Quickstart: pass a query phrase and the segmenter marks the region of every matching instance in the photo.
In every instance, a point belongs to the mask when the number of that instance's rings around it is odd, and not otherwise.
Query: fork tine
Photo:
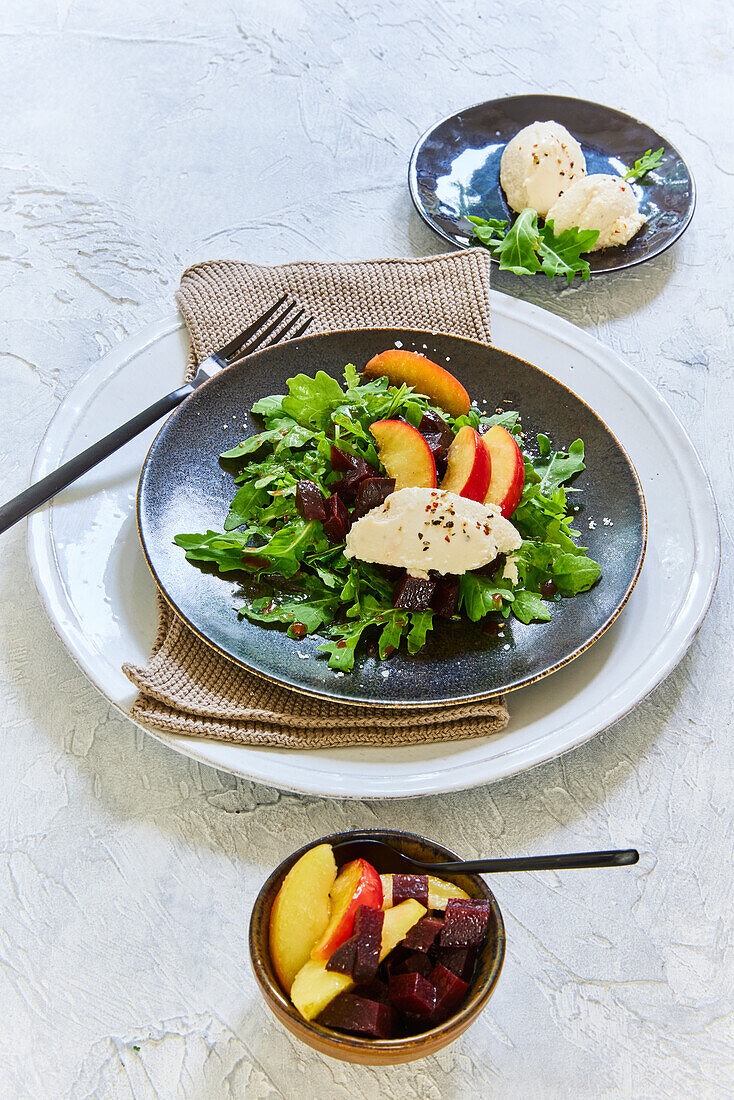
[[[313,317],[308,317],[304,323],[291,335],[290,339],[294,339],[302,335],[306,331],[313,321]]]
[[[283,295],[279,300],[259,317],[246,329],[240,334],[234,338],[222,348],[218,350],[217,354],[223,358],[227,359],[237,352],[245,342],[255,335],[265,322],[269,320],[273,315],[287,300],[287,295]]]
[[[256,335],[249,340],[239,348],[235,355],[229,357],[230,364],[234,361],[242,358],[264,345],[271,334],[278,330],[288,316],[296,307],[296,303],[290,303],[263,329],[257,332]],[[303,313],[302,309],[299,315]]]
[[[269,335],[270,329],[250,345],[240,351],[230,365],[238,362],[253,351],[268,346],[273,346],[286,339],[292,339],[303,334],[314,319],[310,316],[295,332],[287,336],[291,329],[302,317],[305,311],[301,309],[276,333],[270,341],[265,338]]]

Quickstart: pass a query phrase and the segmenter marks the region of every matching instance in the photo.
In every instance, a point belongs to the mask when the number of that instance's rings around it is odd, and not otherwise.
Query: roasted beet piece
[[[417,952],[427,953],[443,928],[443,920],[427,916],[420,919],[408,932],[402,943],[407,949]]]
[[[439,1022],[447,1018],[458,1006],[465,996],[469,987],[468,983],[460,978],[440,963],[437,963],[427,979],[436,990],[436,1002],[431,1016],[432,1022]]]
[[[391,1038],[395,1032],[396,1022],[395,1010],[388,1004],[381,1003],[360,997],[353,993],[341,993],[325,1008],[318,1018],[319,1023],[326,1026],[379,1038]]]
[[[458,606],[459,592],[459,578],[451,575],[446,575],[438,578],[431,602],[431,607],[440,617],[450,618],[456,614]]]
[[[423,611],[429,608],[435,588],[435,581],[429,578],[425,579],[417,578],[405,573],[402,579],[398,581],[393,590],[393,607],[413,611]]]
[[[326,518],[325,501],[317,484],[309,480],[302,480],[297,483],[295,501],[297,510],[305,521],[317,520],[323,523]]]
[[[358,986],[352,991],[355,996],[380,1003],[388,1004],[389,999],[388,988],[387,984],[377,979],[368,983]]]
[[[354,927],[354,938],[356,942],[356,950],[353,968],[351,973],[357,983],[364,983],[372,981],[375,977],[379,965],[379,961],[384,913],[381,909],[361,905],[356,912]]]
[[[466,947],[477,946],[483,943],[486,937],[490,916],[491,907],[489,901],[474,899],[450,899],[447,904],[444,926],[440,938],[440,947]]]
[[[440,439],[441,443],[448,449],[454,439],[454,435],[451,429],[443,418],[436,412],[432,410],[427,410],[423,415],[417,430],[426,438],[430,435],[437,435]]]
[[[416,972],[401,974],[397,974],[391,977],[389,983],[389,994],[390,1002],[394,1008],[411,1015],[426,1018],[431,1016],[436,1006],[437,998],[437,992],[434,986],[420,974]]]
[[[353,976],[357,950],[357,937],[353,935],[336,948],[326,963],[326,970],[342,973],[348,975]]]
[[[428,904],[428,875],[402,874],[394,874],[392,881],[392,903],[394,907],[406,899],[414,898],[427,908]]]
[[[445,474],[448,460],[448,447],[443,443],[440,434],[429,432],[424,437],[432,453],[436,467],[438,479],[441,480]]]
[[[390,478],[370,477],[362,480],[358,487],[353,512],[353,520],[360,518],[375,507],[379,507],[394,490],[395,486],[395,480]]]
[[[362,458],[358,457],[353,460],[354,466],[347,471],[342,478],[333,485],[333,491],[337,493],[345,503],[350,503],[355,500],[360,486],[367,479],[379,477],[379,472]]]
[[[345,505],[335,492],[325,502],[326,519],[323,524],[325,533],[330,542],[337,543],[344,541],[351,525],[350,517]]]
[[[425,977],[430,973],[435,963],[425,954],[416,951],[409,955],[400,962],[395,965],[391,971],[391,975],[411,973],[418,973]]]
[[[470,948],[449,947],[445,948],[439,947],[436,952],[436,961],[466,982],[470,981],[474,971],[476,955],[474,950]]]
[[[346,472],[355,468],[356,458],[347,452],[343,451],[332,443],[331,448],[331,464],[333,469],[338,472]]]

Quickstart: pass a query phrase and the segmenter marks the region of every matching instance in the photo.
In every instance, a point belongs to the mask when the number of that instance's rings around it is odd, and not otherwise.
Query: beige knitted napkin
[[[208,647],[189,630],[159,595],[160,624],[149,663],[143,667],[125,664],[124,671],[140,691],[130,713],[135,720],[170,731],[249,744],[317,748],[352,745],[396,745],[444,741],[490,734],[505,728],[509,715],[503,697],[465,704],[427,708],[364,707],[312,698],[269,682],[237,666]],[[447,332],[489,342],[489,256],[483,249],[412,260],[394,259],[333,264],[304,262],[272,267],[221,261],[202,264],[185,271],[177,297],[192,341],[188,377],[198,362],[237,334],[280,295],[288,292],[315,319],[308,334],[350,328],[405,327]]]

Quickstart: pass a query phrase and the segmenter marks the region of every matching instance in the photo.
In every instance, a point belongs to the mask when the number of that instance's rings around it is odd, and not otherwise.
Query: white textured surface
[[[121,337],[166,312],[183,265],[221,255],[266,261],[429,253],[442,247],[412,212],[404,177],[413,141],[434,119],[485,97],[539,89],[588,96],[641,116],[673,140],[689,159],[700,191],[693,227],[673,250],[649,265],[568,290],[506,276],[495,283],[593,330],[654,381],[687,425],[712,476],[722,512],[725,565],[714,607],[689,655],[670,679],[638,710],[594,742],[526,776],[469,793],[398,804],[329,804],[240,782],[174,755],[113,714],[72,664],[41,612],[28,572],[21,528],[3,536],[0,563],[0,675],[3,722],[0,889],[0,1096],[4,1097],[436,1097],[610,1097],[727,1096],[734,1092],[732,1008],[731,612],[732,432],[731,180],[734,164],[729,108],[732,92],[731,11],[725,2],[673,9],[659,0],[638,6],[615,0],[596,12],[580,0],[561,5],[439,3],[238,2],[5,0],[0,11],[0,378],[4,392],[2,497],[22,489],[42,431],[72,381]],[[341,1066],[302,1049],[267,1017],[250,979],[246,941],[249,904],[268,870],[302,840],[342,827],[379,823],[418,828],[469,854],[534,852],[636,843],[644,854],[633,871],[506,876],[494,883],[508,928],[508,956],[498,990],[480,1021],[448,1052],[415,1065],[380,1072]]]

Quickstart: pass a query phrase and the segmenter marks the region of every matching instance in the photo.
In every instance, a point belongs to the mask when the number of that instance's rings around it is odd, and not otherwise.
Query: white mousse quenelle
[[[406,488],[391,494],[379,508],[375,508],[353,524],[347,536],[345,556],[368,562],[403,567],[413,577],[426,578],[430,569],[442,574],[461,575],[491,562],[499,553],[508,553],[521,547],[522,537],[512,523],[502,517],[499,507],[462,497],[446,490],[425,488]]]
[[[580,145],[564,126],[551,120],[543,122],[535,122],[522,129],[506,146],[501,159],[500,182],[510,207],[518,212],[531,206],[543,219],[555,201],[576,181],[586,176],[586,161]]]
[[[583,230],[599,230],[599,235],[591,250],[627,244],[645,223],[646,219],[639,211],[637,200],[630,185],[620,177],[606,174],[593,174],[578,180],[555,201],[548,212],[547,221],[553,221],[555,235],[571,227],[578,227]]]

